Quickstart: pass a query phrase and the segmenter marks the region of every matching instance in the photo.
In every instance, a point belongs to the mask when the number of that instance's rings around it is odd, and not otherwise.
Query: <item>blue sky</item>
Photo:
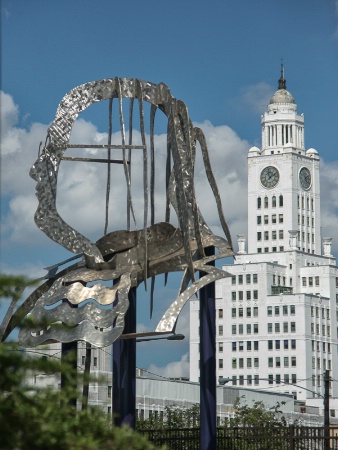
[[[39,142],[44,141],[48,125],[53,121],[58,103],[70,89],[85,82],[110,77],[135,77],[156,83],[163,82],[169,86],[173,95],[187,104],[192,121],[201,125],[208,139],[210,155],[221,192],[225,212],[234,240],[237,233],[246,233],[246,158],[248,149],[253,145],[260,145],[261,136],[260,117],[277,86],[281,59],[283,58],[288,89],[294,96],[300,113],[305,114],[305,147],[315,147],[321,157],[323,234],[334,237],[338,226],[338,156],[337,108],[338,104],[338,2],[333,0],[254,0],[164,1],[60,0],[56,2],[40,0],[1,0],[1,88],[2,92],[1,205],[1,271],[9,273],[23,273],[33,277],[44,275],[43,268],[72,255],[51,241],[34,225],[33,218],[36,206],[34,182],[28,176],[29,167],[35,162]],[[137,365],[165,374],[186,374],[188,339],[184,341],[140,344]],[[175,299],[178,277],[172,277],[169,287],[165,289],[158,283],[154,320],[150,323],[148,319],[149,304],[139,292],[139,322],[141,328],[153,327],[165,309],[165,302]],[[85,223],[89,234],[95,230],[85,206],[79,213],[70,206],[66,212],[67,190],[61,192],[62,209],[77,223]],[[101,117],[95,125],[95,112],[86,116],[78,124],[77,133],[84,135],[106,133]],[[188,316],[185,310],[178,326],[179,330],[188,336]],[[208,213],[207,198],[201,196],[201,204]],[[338,238],[333,241],[334,253],[338,254]]]

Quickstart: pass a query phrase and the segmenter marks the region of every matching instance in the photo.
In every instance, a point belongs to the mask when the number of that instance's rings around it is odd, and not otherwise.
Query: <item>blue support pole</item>
[[[215,336],[216,322],[215,299],[215,283],[211,283],[200,290],[200,450],[216,450],[216,431],[217,419],[216,386],[216,349]],[[214,248],[210,247],[204,250],[207,257],[214,254]],[[201,271],[200,277],[205,274]],[[213,261],[210,265],[214,265]]]
[[[134,429],[136,425],[136,339],[121,339],[113,343],[113,371],[112,408],[114,416],[114,422],[116,426],[127,425]],[[136,288],[132,288],[129,293],[129,307],[125,317],[125,324],[124,333],[136,333]]]

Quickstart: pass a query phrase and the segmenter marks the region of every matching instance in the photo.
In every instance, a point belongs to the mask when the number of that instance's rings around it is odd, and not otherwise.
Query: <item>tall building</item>
[[[247,250],[245,235],[238,235],[238,253],[233,265],[226,265],[222,268],[233,275],[216,283],[216,335],[217,377],[230,378],[230,384],[291,393],[299,400],[321,397],[324,391],[324,372],[329,369],[332,380],[338,380],[337,343],[338,266],[331,252],[331,238],[321,238],[319,163],[319,153],[312,148],[305,150],[304,141],[304,115],[298,114],[296,102],[287,89],[283,66],[277,89],[270,101],[267,110],[262,117],[262,148],[252,147],[248,153],[248,219]],[[190,381],[198,381],[199,377],[199,314],[199,302],[194,300],[190,305]],[[338,397],[338,381],[332,381],[330,385],[330,396]]]

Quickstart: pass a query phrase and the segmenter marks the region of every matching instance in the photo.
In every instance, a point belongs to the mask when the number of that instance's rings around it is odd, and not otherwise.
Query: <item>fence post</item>
[[[295,429],[294,425],[290,425],[289,428],[289,436],[290,450],[295,450]]]

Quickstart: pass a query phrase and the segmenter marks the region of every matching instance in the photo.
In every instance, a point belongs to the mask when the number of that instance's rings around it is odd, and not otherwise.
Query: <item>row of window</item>
[[[269,231],[264,231],[263,233],[261,232],[257,232],[257,241],[261,241],[263,236],[264,240],[269,240]],[[272,230],[271,233],[271,238],[272,240],[276,240],[277,238],[277,230]],[[284,231],[282,230],[278,230],[278,239],[283,239],[284,237]]]
[[[269,215],[263,215],[265,216],[258,215],[257,218],[257,224],[260,225],[263,223],[265,224],[269,224]],[[277,214],[272,214],[270,220],[270,221],[272,224],[276,224],[277,222]],[[278,223],[283,223],[283,214],[278,214]]]
[[[245,296],[246,300],[252,300],[250,299],[257,300],[258,300],[258,290],[253,290],[255,291],[245,291]],[[244,299],[244,291],[240,291],[236,292],[237,291],[232,291],[231,294],[232,301],[236,301],[236,299],[240,300],[240,301]]]
[[[296,349],[296,340],[294,339],[290,339],[292,340],[278,340],[272,341],[274,340],[268,340],[268,350],[280,350],[281,348],[281,342],[282,344],[283,349],[287,350],[292,349],[292,350]]]
[[[297,202],[298,209],[303,208],[301,209],[305,209],[305,197],[303,196],[298,195]],[[309,211],[310,209],[310,201],[309,197],[306,197],[306,206]],[[311,210],[314,211],[314,201],[311,197]]]
[[[93,361],[92,362],[94,367],[97,367],[98,363],[98,359],[97,357],[93,357]],[[82,356],[81,364],[84,365],[85,365],[85,363],[86,357],[84,356]]]
[[[329,309],[321,308],[321,315],[322,319],[330,319],[330,311]],[[314,314],[316,318],[319,318],[319,314],[320,308],[318,307],[311,306],[311,317],[314,317]],[[326,310],[326,314],[325,312]]]
[[[320,325],[318,324],[311,323],[311,334],[315,334],[319,335],[320,333]],[[322,326],[321,333],[324,337],[325,335],[330,336],[331,334],[330,325],[326,326],[323,324]]]
[[[269,206],[269,200],[268,196],[265,196],[262,203],[262,199],[263,198],[259,197],[257,199],[257,208],[260,209],[262,208],[262,204],[264,205],[264,208],[268,208]],[[276,196],[272,196],[271,199],[271,206],[273,207],[277,207],[277,198]],[[278,200],[278,205],[279,207],[283,207],[283,195],[279,195]]]
[[[306,287],[307,286],[311,287],[316,286],[320,286],[320,277],[318,276],[314,276],[316,277],[302,277],[302,286]]]
[[[243,386],[246,380],[246,385],[250,386],[253,384],[257,386],[259,385],[259,380],[263,379],[258,375],[247,375],[246,377],[242,375],[237,376],[232,376],[232,385],[234,386],[238,384]],[[287,384],[297,384],[297,378],[296,374],[284,374],[283,378],[284,380],[283,382],[279,373],[275,375],[268,375],[268,380],[269,384],[275,384],[273,383],[280,384],[282,383]],[[263,378],[264,382],[266,379]]]
[[[276,357],[275,358],[271,357],[268,358],[268,367],[271,368],[275,367],[278,368],[282,367],[282,361],[283,363],[283,367],[287,368],[291,366],[292,367],[296,367],[297,363],[296,360],[296,356],[290,356],[292,357],[285,356],[284,358]]]
[[[272,333],[273,331],[273,327],[275,333],[280,333],[281,331],[285,332],[283,333],[293,332],[291,333],[296,332],[296,322],[283,322],[283,329],[282,331],[281,329],[281,323],[277,322],[275,323],[267,323],[267,331],[268,333]]]
[[[272,341],[274,340],[268,340],[268,350],[273,350],[275,347],[275,350],[281,350],[281,341],[283,349],[287,350],[292,349],[292,350],[296,349],[296,339],[287,340],[287,339],[282,341],[278,340]],[[259,341],[232,341],[232,351],[244,351],[244,347],[246,344],[246,350],[249,351],[253,350],[258,352],[259,348]],[[218,350],[223,352],[223,343],[218,343],[222,345],[221,346],[222,350]]]
[[[246,350],[249,351],[253,350],[254,351],[258,351],[259,349],[259,341],[245,341],[246,343]],[[239,352],[244,350],[244,341],[233,341],[232,344],[232,351],[236,351],[238,347]],[[223,350],[223,343],[218,343],[221,344],[222,344],[222,352]]]
[[[274,311],[274,315],[279,317],[282,312],[283,316],[287,316],[289,312],[291,316],[292,315],[295,315],[295,305],[289,305],[277,306],[277,305],[273,307],[271,306],[267,306],[267,316],[272,316]]]
[[[270,251],[269,247],[264,247],[263,249],[259,247],[257,249],[257,253],[269,253]],[[284,250],[284,246],[279,246],[277,251],[277,246],[273,246],[271,249],[271,252],[276,252],[278,251],[283,252]]]
[[[232,318],[236,318],[238,316],[239,318],[244,317],[244,312],[246,313],[246,317],[248,318],[253,317],[257,317],[258,315],[258,307],[250,308],[252,307],[247,307],[246,309],[244,308],[232,308],[231,312]],[[253,311],[253,316],[252,314]]]
[[[298,225],[306,226],[305,225],[305,216],[303,215],[298,214]],[[306,216],[306,224],[309,228],[310,226],[310,217],[308,216]],[[311,226],[314,227],[314,219],[312,216],[311,221]]]
[[[315,352],[315,351],[320,352],[320,343],[321,342],[312,340],[312,351]],[[330,353],[331,353],[331,344],[329,343],[322,342],[322,350],[325,354],[327,348],[327,352]]]
[[[306,242],[306,238],[309,245],[310,243],[314,244],[315,242],[314,238],[314,234],[307,233],[307,235],[306,236],[305,232],[298,231],[298,241],[301,242]]]
[[[242,285],[244,281],[244,279],[246,284],[251,284],[251,282],[255,284],[258,283],[258,274],[246,274],[245,276],[241,274],[236,277],[236,275],[232,276],[232,285],[236,285],[236,280],[238,284]]]
[[[246,324],[246,334],[258,334],[259,332],[258,322],[253,324]],[[239,336],[240,335],[244,334],[244,324],[233,324],[232,327],[232,335],[236,335],[238,330],[238,332]]]
[[[321,364],[321,359],[319,358],[312,357],[312,369],[322,369],[327,370],[325,369],[331,370],[331,360],[322,359],[322,367]]]
[[[257,357],[253,358],[246,358],[246,368],[259,368],[259,358]],[[232,369],[238,369],[236,368],[243,369],[244,367],[244,358],[232,358]],[[219,368],[223,368],[223,359],[219,359]],[[222,365],[222,367],[220,367],[220,362]]]

